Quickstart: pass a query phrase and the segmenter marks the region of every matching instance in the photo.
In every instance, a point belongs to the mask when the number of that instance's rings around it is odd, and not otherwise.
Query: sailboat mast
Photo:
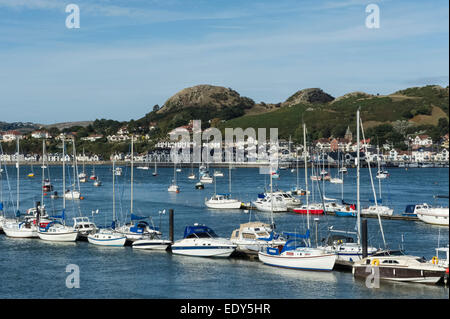
[[[231,195],[231,162],[229,165],[229,192]]]
[[[113,222],[115,222],[115,191],[115,160],[113,160],[112,176],[113,192]]]
[[[17,171],[17,202],[16,206],[17,210],[15,211],[19,212],[20,192],[20,178],[19,171],[20,173],[19,164],[19,138],[17,135],[16,139],[17,151],[16,165]]]
[[[131,190],[130,207],[130,212],[132,215],[133,211],[133,174],[134,154],[134,135],[132,135],[131,138]]]
[[[381,175],[380,162],[379,147],[377,144],[377,154],[378,170],[378,175],[380,175],[378,179],[379,187],[379,194],[380,202],[382,199],[381,182]]]
[[[305,180],[306,196],[306,200],[307,220],[307,228],[309,231],[309,201],[308,186],[308,182],[307,163],[307,157],[306,138],[306,127],[304,123],[303,125],[303,129],[304,149],[304,153],[305,173]]]
[[[357,235],[358,245],[361,245],[361,224],[360,211],[361,213],[360,206],[360,111],[358,108],[357,113],[357,164],[357,216]]]
[[[387,247],[383,229],[380,215],[378,211],[378,203],[375,189],[373,181],[372,173],[370,165],[370,161],[368,161],[369,174],[371,182],[371,185],[374,197],[375,206],[377,210],[377,215],[381,233],[383,241],[385,247]],[[362,125],[362,121],[360,119],[361,123],[361,128],[363,136],[363,140],[365,141],[364,129]],[[364,144],[366,153],[367,153],[367,146],[365,142]]]
[[[43,139],[42,146],[42,184],[41,191],[42,189],[41,196],[41,207],[43,207],[44,199],[44,183],[45,177],[44,179],[45,169],[44,163],[45,145],[45,139]]]
[[[271,199],[271,225],[274,225],[273,214],[273,204],[274,200],[273,195],[273,188],[272,183],[273,185],[272,179],[273,181],[272,172],[272,163],[270,163],[270,183]]]
[[[63,161],[62,159],[63,177],[63,209],[64,211],[66,207],[65,190],[65,155],[65,139],[63,135],[62,140],[63,144],[62,151]]]

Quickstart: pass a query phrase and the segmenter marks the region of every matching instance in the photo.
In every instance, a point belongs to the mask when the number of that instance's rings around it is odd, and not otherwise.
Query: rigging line
[[[7,179],[7,183],[9,194],[9,198],[11,206],[12,207],[14,206],[14,202],[12,196],[12,191],[9,179],[8,171],[6,166],[6,162],[4,162],[4,164],[5,170],[4,168],[6,179]],[[2,156],[4,155],[2,145],[0,142],[0,148]]]

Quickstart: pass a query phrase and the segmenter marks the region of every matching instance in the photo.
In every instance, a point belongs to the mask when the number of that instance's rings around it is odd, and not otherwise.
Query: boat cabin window
[[[262,237],[269,236],[269,234],[268,233],[264,231],[265,232],[258,232],[257,235],[258,237]]]
[[[256,238],[255,234],[249,233],[243,233],[242,236],[244,239],[254,239]]]
[[[212,234],[205,232],[200,232],[198,233],[194,233],[187,236],[186,238],[208,238],[217,237],[214,233]]]

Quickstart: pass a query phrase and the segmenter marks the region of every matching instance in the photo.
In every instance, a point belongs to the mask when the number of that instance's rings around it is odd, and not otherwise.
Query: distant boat
[[[168,192],[172,192],[179,193],[180,191],[180,189],[178,185],[177,186],[176,171],[176,165],[174,162],[174,180],[173,178],[172,183],[168,188]]]
[[[214,171],[213,176],[216,177],[222,177],[225,175],[220,171]]]
[[[94,182],[93,185],[97,187],[102,186],[102,182],[97,178]]]
[[[198,182],[197,184],[196,182],[195,188],[198,189],[204,189],[204,184],[202,182]]]
[[[213,178],[207,173],[205,173],[205,174],[201,176],[200,181],[200,182],[210,184],[213,182]]]

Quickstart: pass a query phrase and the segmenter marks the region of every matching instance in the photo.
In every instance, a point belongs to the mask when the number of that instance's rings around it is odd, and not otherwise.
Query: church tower
[[[350,130],[349,126],[348,126],[344,137],[347,141],[352,142],[352,132]]]

